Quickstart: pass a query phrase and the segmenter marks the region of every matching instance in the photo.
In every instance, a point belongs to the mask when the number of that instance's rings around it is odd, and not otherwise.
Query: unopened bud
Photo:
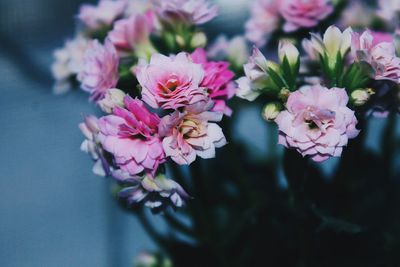
[[[184,47],[186,44],[185,40],[184,39],[181,35],[176,35],[175,38],[176,42],[180,47]]]
[[[207,39],[206,35],[202,32],[198,32],[193,35],[193,36],[190,44],[192,48],[205,47],[207,43]]]
[[[279,97],[282,101],[286,102],[286,101],[288,98],[290,94],[290,90],[286,88],[282,88],[280,91],[278,97],[279,95]]]
[[[270,103],[264,106],[263,110],[262,111],[262,115],[265,120],[270,121],[274,120],[277,117],[281,110],[281,105],[278,103],[277,103],[273,102],[275,103]]]
[[[283,62],[284,58],[286,57],[290,66],[292,66],[296,65],[299,59],[299,52],[298,50],[290,41],[286,40],[281,40],[279,44],[278,54],[279,54],[280,61]]]
[[[107,113],[112,113],[115,106],[116,107],[117,106],[124,107],[124,100],[125,94],[122,90],[114,88],[115,89],[108,89],[103,99],[98,102],[98,104],[103,111]]]
[[[368,89],[356,89],[351,93],[351,97],[353,101],[354,105],[359,106],[363,105],[369,100],[371,95],[373,94],[373,91]]]

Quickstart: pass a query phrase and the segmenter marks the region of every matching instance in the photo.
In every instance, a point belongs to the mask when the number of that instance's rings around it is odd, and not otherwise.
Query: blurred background
[[[0,141],[0,267],[86,266],[132,266],[133,259],[142,249],[151,250],[156,248],[146,235],[135,217],[122,211],[110,194],[110,185],[108,180],[93,176],[91,169],[92,163],[88,155],[78,150],[83,137],[77,126],[82,120],[82,115],[96,112],[95,106],[88,104],[88,94],[78,90],[59,96],[52,94],[53,80],[50,71],[53,50],[63,45],[66,39],[73,36],[75,27],[75,16],[82,1],[78,0],[59,1],[49,0],[0,0],[0,120],[1,124]],[[225,28],[214,28],[217,34],[220,30],[231,34],[239,30],[247,15],[246,0],[237,1],[221,0],[221,16],[212,23]]]

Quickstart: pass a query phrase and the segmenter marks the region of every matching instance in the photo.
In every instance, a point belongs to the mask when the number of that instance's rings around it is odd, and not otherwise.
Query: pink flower
[[[133,205],[141,202],[147,207],[151,208],[153,212],[161,211],[170,206],[174,208],[177,207],[182,207],[190,197],[180,185],[174,181],[168,178],[163,174],[159,174],[154,177],[151,175],[147,174],[142,177],[137,177],[133,178],[119,170],[114,173],[116,179],[128,185],[128,187],[126,187],[119,192],[119,197],[126,199],[129,205]]]
[[[367,30],[360,35],[357,33],[353,33],[352,40],[352,53],[354,58],[360,61],[364,61],[370,64],[375,71],[375,80],[390,80],[400,84],[400,58],[396,56],[396,48],[393,39],[390,35],[383,33],[374,33]]]
[[[378,3],[379,9],[377,13],[381,18],[385,20],[390,22],[390,21],[395,23],[398,22],[400,10],[400,2],[397,0],[379,0]]]
[[[91,94],[91,100],[96,101],[101,100],[104,96],[107,90],[115,87],[119,79],[118,70],[119,58],[116,49],[109,40],[106,40],[104,46],[100,44],[97,40],[93,40],[90,44],[85,54],[82,72],[78,74],[78,79],[81,83],[81,88]]]
[[[158,125],[160,121],[159,117],[147,110],[142,101],[126,96],[124,100],[126,109],[119,107],[114,107],[113,114],[100,118],[99,125],[100,130],[99,139],[104,149],[114,156],[116,165],[122,170],[133,176],[138,175],[143,172],[154,175],[159,165],[164,162],[164,153],[161,142],[158,136]]]
[[[347,145],[349,139],[355,138],[359,132],[356,128],[357,120],[353,111],[346,106],[348,102],[348,96],[345,89],[335,88],[328,89],[319,85],[305,86],[290,94],[286,105],[287,110],[281,112],[275,120],[278,125],[279,131],[279,143],[285,146],[294,148],[304,156],[309,156],[315,161],[320,162],[326,160],[332,156],[338,157],[342,154],[343,147]]]
[[[198,25],[203,24],[209,21],[215,17],[218,13],[218,6],[210,4],[207,0],[167,0],[169,1],[161,0],[153,0],[154,7],[158,15],[162,21],[173,24],[177,24],[182,23],[190,25]]]
[[[139,65],[136,70],[137,79],[142,87],[142,97],[144,102],[154,108],[175,109],[189,105],[201,101],[206,101],[205,89],[200,85],[204,77],[204,70],[200,64],[195,64],[187,53],[180,53],[175,56],[168,57],[160,54],[153,54],[149,63]]]
[[[235,93],[235,86],[232,80],[234,76],[233,72],[229,70],[229,63],[224,61],[214,62],[216,61],[208,61],[207,58],[206,51],[202,48],[197,48],[191,55],[193,62],[202,65],[204,70],[205,74],[200,86],[208,89],[209,96],[214,102],[213,111],[221,112],[229,116],[232,114],[232,110],[226,105],[226,100],[232,98]]]
[[[331,14],[333,10],[330,0],[283,0],[280,11],[283,17],[286,21],[284,25],[284,31],[289,32],[295,31],[301,28],[310,28],[318,25],[319,22],[323,20]]]
[[[83,60],[86,50],[88,46],[88,40],[82,36],[78,35],[78,36],[71,40],[69,40],[65,43],[64,47],[55,51],[54,54],[55,61],[52,66],[52,73],[56,81],[54,88],[54,93],[62,93],[68,90],[72,87],[71,79],[81,71],[83,67]]]
[[[100,0],[97,6],[86,4],[82,5],[79,12],[78,17],[88,28],[92,30],[96,30],[100,28],[105,26],[109,26],[119,17],[123,14],[126,4],[126,2],[122,0],[113,1],[107,0]]]
[[[183,114],[177,111],[162,118],[160,125],[160,136],[164,137],[163,142],[163,146],[167,157],[168,156],[177,163],[182,165],[192,163],[196,158],[196,156],[206,159],[215,157],[215,148],[219,148],[226,144],[226,140],[220,127],[215,123],[210,123],[210,121],[216,122],[222,120],[222,114],[208,111],[213,105],[211,102],[206,105],[200,104],[194,105],[187,108]]]
[[[93,173],[100,176],[106,176],[110,171],[110,167],[107,161],[104,156],[104,152],[98,139],[98,135],[100,131],[98,124],[98,119],[94,116],[86,116],[84,122],[79,124],[79,128],[86,138],[82,143],[80,149],[90,155],[95,162],[95,163],[92,169]]]
[[[252,5],[250,10],[251,14],[251,18],[247,21],[245,25],[246,31],[246,38],[250,41],[254,43],[259,47],[263,45],[267,42],[270,35],[278,28],[280,20],[279,9],[280,5],[280,1],[270,0],[256,0]]]
[[[113,30],[109,32],[108,36],[110,40],[116,48],[118,50],[124,52],[134,51],[138,46],[143,46],[150,45],[149,37],[153,29],[153,20],[154,22],[153,13],[149,11],[144,14],[132,14],[129,18],[117,21],[114,26]]]

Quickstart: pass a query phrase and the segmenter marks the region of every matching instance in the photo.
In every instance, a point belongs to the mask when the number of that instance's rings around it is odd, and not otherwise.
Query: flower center
[[[335,117],[335,112],[327,109],[321,109],[313,107],[307,107],[303,114],[303,118],[304,122],[308,125],[309,129],[314,130],[323,130],[327,128]]]

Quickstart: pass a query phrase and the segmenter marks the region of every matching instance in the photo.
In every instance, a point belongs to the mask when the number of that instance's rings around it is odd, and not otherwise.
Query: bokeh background
[[[133,257],[144,249],[151,250],[156,249],[135,217],[121,210],[110,194],[110,184],[108,180],[94,176],[91,171],[91,161],[87,155],[78,150],[83,138],[77,126],[82,119],[82,115],[96,112],[95,106],[88,104],[87,93],[77,90],[58,97],[52,94],[53,81],[50,72],[53,50],[74,34],[75,16],[82,1],[76,0],[61,1],[47,0],[0,0],[0,189],[0,267],[86,266],[132,266]],[[233,138],[246,142],[252,157],[264,156],[269,149],[282,149],[269,146],[268,136],[276,136],[274,128],[261,121],[260,107],[245,105],[239,112]],[[221,15],[210,26],[212,37],[222,32],[231,35],[241,33],[245,19],[248,15],[247,6],[250,0],[219,0]],[[375,151],[379,151],[379,143],[373,141],[379,138],[384,120],[371,119],[366,146]],[[333,171],[337,161],[331,160],[320,166],[328,174]],[[154,217],[155,223],[164,228],[161,221]]]

